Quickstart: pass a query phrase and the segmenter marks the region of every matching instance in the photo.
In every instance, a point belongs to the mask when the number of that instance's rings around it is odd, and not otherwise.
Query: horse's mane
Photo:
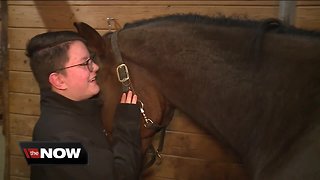
[[[232,27],[240,27],[253,28],[257,28],[263,31],[271,30],[278,33],[309,36],[316,37],[320,37],[320,31],[314,31],[297,28],[293,26],[284,25],[280,20],[273,18],[266,19],[262,20],[253,20],[245,18],[235,17],[228,17],[221,15],[212,17],[208,16],[193,14],[175,14],[173,15],[161,16],[149,19],[140,20],[130,23],[125,24],[124,29],[132,28],[153,23],[157,23],[165,21],[183,22],[192,23],[198,23],[212,25],[218,25]]]

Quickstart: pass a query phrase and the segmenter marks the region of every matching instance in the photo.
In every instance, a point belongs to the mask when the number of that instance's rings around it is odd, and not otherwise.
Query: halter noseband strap
[[[122,57],[120,51],[118,44],[118,31],[116,31],[112,33],[111,38],[111,42],[112,50],[114,54],[116,59],[119,63],[123,63]]]

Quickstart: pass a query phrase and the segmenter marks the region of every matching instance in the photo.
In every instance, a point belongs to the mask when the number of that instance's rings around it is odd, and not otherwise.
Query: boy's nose
[[[92,71],[98,71],[99,70],[99,66],[94,62],[93,61],[94,70]]]

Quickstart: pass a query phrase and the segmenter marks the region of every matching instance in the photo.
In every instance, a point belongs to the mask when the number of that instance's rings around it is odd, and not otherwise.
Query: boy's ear
[[[49,81],[52,86],[57,89],[62,90],[66,89],[67,87],[67,86],[61,74],[54,72],[55,73],[51,73],[49,76]]]

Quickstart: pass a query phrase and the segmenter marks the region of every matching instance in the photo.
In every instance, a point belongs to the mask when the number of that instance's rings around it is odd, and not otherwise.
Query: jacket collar
[[[101,99],[97,95],[89,99],[80,101],[74,101],[63,96],[57,93],[50,90],[45,90],[47,91],[42,91],[40,92],[41,96],[41,107],[53,107],[59,109],[64,109],[68,111],[70,111],[77,114],[90,115],[98,113],[100,113],[100,109],[102,105],[103,104]]]

